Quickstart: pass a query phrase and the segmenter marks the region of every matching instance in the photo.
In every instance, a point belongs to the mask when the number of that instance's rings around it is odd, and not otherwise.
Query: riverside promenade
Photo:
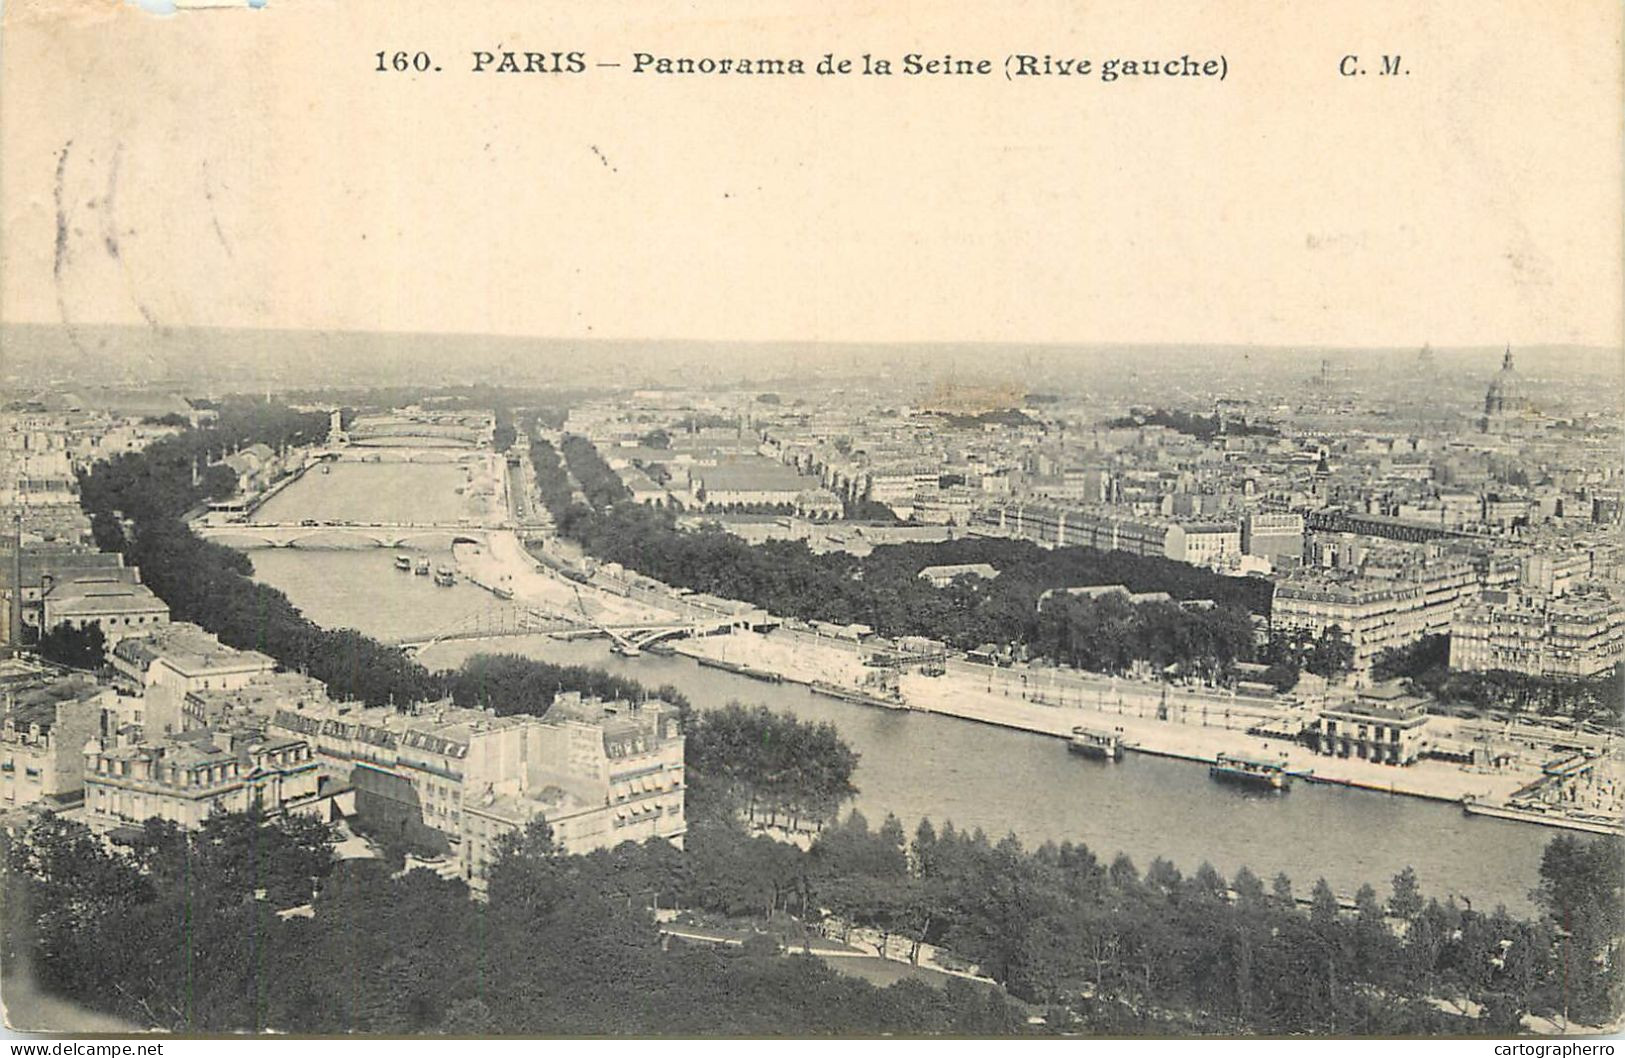
[[[1006,669],[954,661],[943,676],[903,675],[898,686],[909,709],[1064,739],[1075,726],[1119,728],[1132,751],[1209,764],[1222,752],[1281,759],[1292,773],[1305,780],[1456,803],[1466,796],[1498,804],[1541,774],[1536,760],[1498,770],[1480,770],[1428,759],[1405,768],[1321,755],[1288,738],[1255,736],[1247,731],[1263,723],[1303,720],[1306,707],[1178,689],[1161,685],[1045,669]],[[789,631],[687,639],[675,644],[679,654],[728,661],[779,674],[787,680],[855,685],[866,671],[855,645]]]
[[[1000,668],[951,658],[942,676],[902,675],[898,686],[907,708],[1065,740],[1075,726],[1118,728],[1131,751],[1206,764],[1227,753],[1280,759],[1299,780],[1454,803],[1469,799],[1479,805],[1504,806],[1513,794],[1539,779],[1552,754],[1532,746],[1512,755],[1503,768],[1462,765],[1427,759],[1404,768],[1317,754],[1291,737],[1249,734],[1265,725],[1291,731],[1312,719],[1313,707],[1286,700],[1275,700],[1110,677],[1055,667]],[[679,655],[743,666],[803,684],[822,683],[857,688],[869,673],[856,643],[783,628],[769,633],[742,633],[681,639],[671,644]],[[495,533],[488,548],[458,557],[466,573],[514,591],[517,600],[542,604],[557,612],[574,611],[597,623],[677,616],[681,605],[674,598],[669,609],[646,597],[632,598],[563,580],[529,555],[511,533]],[[1454,736],[1453,722],[1434,717],[1440,736]],[[1524,818],[1528,822],[1560,826],[1556,819]]]

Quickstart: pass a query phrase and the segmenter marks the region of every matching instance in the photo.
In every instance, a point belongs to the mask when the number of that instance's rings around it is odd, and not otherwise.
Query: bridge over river
[[[362,547],[444,549],[458,543],[481,544],[487,542],[492,530],[482,526],[405,522],[386,523],[320,522],[307,519],[297,523],[269,522],[238,522],[218,524],[194,524],[193,531],[199,536],[234,548],[311,548]]]
[[[516,636],[546,635],[561,639],[570,639],[602,636],[610,639],[621,654],[635,655],[650,645],[669,639],[712,634],[732,629],[736,624],[732,618],[674,619],[661,615],[642,621],[604,623],[581,614],[518,601],[498,601],[472,610],[427,636],[396,639],[389,642],[412,654],[442,642],[461,640],[482,640]]]

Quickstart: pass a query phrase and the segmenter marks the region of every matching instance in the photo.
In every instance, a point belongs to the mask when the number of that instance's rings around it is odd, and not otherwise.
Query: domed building
[[[1530,407],[1523,378],[1514,367],[1513,355],[1509,345],[1505,351],[1502,368],[1491,382],[1486,393],[1483,416],[1480,421],[1480,428],[1485,432],[1505,432],[1526,426]]]
[[[1425,378],[1434,378],[1437,373],[1437,365],[1435,355],[1430,344],[1424,344],[1417,357],[1414,368],[1415,374]]]

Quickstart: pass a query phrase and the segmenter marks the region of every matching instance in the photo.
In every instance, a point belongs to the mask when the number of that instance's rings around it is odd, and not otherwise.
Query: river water
[[[310,519],[327,522],[427,523],[448,524],[480,512],[469,491],[469,471],[456,463],[356,462],[343,461],[329,464],[326,473],[311,471],[264,503],[255,513],[253,522],[287,523]]]
[[[1134,754],[1114,765],[1073,757],[1061,741],[929,714],[898,713],[839,702],[793,684],[768,684],[675,657],[617,658],[602,641],[561,642],[534,636],[436,644],[423,659],[434,667],[450,666],[479,651],[511,651],[554,662],[592,665],[651,684],[673,683],[701,709],[737,700],[832,723],[859,754],[856,806],[874,823],[893,812],[910,832],[920,818],[983,830],[995,839],[1013,831],[1026,844],[1065,840],[1086,842],[1103,860],[1126,851],[1142,870],[1159,854],[1189,873],[1205,860],[1229,877],[1244,864],[1265,880],[1286,872],[1301,896],[1323,875],[1344,896],[1368,881],[1386,898],[1392,876],[1407,865],[1416,869],[1426,894],[1466,898],[1483,910],[1502,903],[1515,913],[1529,914],[1541,853],[1554,830],[1466,814],[1453,805],[1299,782],[1283,795],[1213,783],[1201,765]],[[424,578],[394,571],[388,550],[328,551],[278,549],[250,551],[259,579],[282,590],[315,621],[391,639],[427,638],[492,609],[490,594],[466,584],[441,589]],[[309,479],[319,491],[327,476]],[[319,517],[298,509],[291,517]]]

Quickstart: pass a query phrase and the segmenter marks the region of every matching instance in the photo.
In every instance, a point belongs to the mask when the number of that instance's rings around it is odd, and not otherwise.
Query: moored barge
[[[1232,754],[1219,754],[1210,768],[1210,775],[1218,780],[1279,790],[1287,789],[1290,778],[1283,761]]]
[[[1068,745],[1070,752],[1095,759],[1114,760],[1122,759],[1124,751],[1121,729],[1111,731],[1080,726],[1073,728]]]
[[[824,681],[814,681],[808,687],[814,693],[855,704],[898,710],[909,710],[909,705],[899,696],[872,692],[858,688],[848,687]]]

